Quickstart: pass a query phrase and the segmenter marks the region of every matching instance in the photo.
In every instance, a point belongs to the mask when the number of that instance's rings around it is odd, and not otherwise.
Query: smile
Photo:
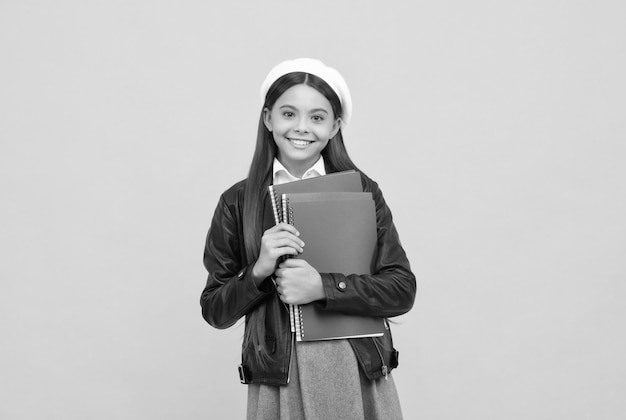
[[[305,148],[311,144],[314,142],[309,140],[295,139],[291,138],[287,138],[292,145],[298,148]]]

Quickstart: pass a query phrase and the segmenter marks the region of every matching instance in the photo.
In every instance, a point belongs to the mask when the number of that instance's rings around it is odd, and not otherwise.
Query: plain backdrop
[[[625,318],[626,314],[626,186],[626,80],[626,4],[622,1],[442,1],[434,2],[315,1],[212,2],[206,1],[0,1],[0,419],[244,419],[247,389],[237,381],[243,325],[220,331],[212,328],[201,319],[199,297],[207,278],[201,260],[206,233],[220,193],[246,175],[254,147],[260,104],[258,89],[270,67],[286,58],[315,57],[342,71],[354,98],[354,118],[344,134],[351,157],[383,190],[419,282],[416,307],[392,326],[401,364],[394,374],[406,419],[619,419],[626,410]]]

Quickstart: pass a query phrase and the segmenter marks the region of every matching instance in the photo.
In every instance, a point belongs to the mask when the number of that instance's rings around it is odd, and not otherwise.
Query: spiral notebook
[[[282,195],[290,193],[338,192],[362,192],[362,186],[360,173],[353,170],[338,172],[316,177],[275,185],[269,185],[269,192],[275,220],[277,224],[283,220],[282,201]]]
[[[304,252],[297,257],[304,259],[321,273],[360,274],[371,274],[377,239],[375,205],[370,193],[332,193],[292,194],[283,195],[288,221],[297,227],[305,244]],[[386,328],[382,318],[351,315],[322,309],[315,303],[304,305],[297,305],[294,309],[294,324],[297,341],[310,341],[378,336],[382,336]],[[342,278],[343,285],[337,284],[337,293],[344,293],[340,287],[344,286],[346,290],[351,287],[349,278]]]
[[[269,189],[273,198],[273,207],[276,220],[294,224],[301,233],[301,237],[306,244],[304,251],[298,258],[303,258],[321,273],[362,274],[371,274],[377,239],[375,204],[370,193],[363,193],[360,181],[360,176],[357,172],[333,174],[337,180],[330,182],[324,178],[331,175],[308,179],[306,181],[318,180],[326,185],[322,188],[331,191],[304,192],[295,185],[290,185],[287,192],[279,188],[289,184],[276,185]],[[292,305],[290,312],[291,325],[297,341],[310,341],[379,336],[384,335],[385,325],[382,318],[359,316],[324,310],[315,303],[304,305]],[[351,177],[359,183],[344,183],[343,177]],[[343,280],[345,287],[350,288],[349,278]],[[310,186],[304,186],[304,190],[312,191]],[[341,285],[337,285],[339,294]]]
[[[283,207],[285,203],[282,200],[283,194],[292,193],[334,192],[362,192],[362,186],[360,173],[354,170],[345,171],[332,173],[322,176],[275,185],[270,185],[268,189],[275,223],[277,224],[287,220],[283,217],[284,211]],[[294,315],[294,305],[289,305],[291,331],[295,332]]]

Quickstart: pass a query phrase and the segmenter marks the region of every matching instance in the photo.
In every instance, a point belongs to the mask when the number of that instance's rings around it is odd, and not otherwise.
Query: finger
[[[270,233],[264,236],[265,241],[274,241],[288,239],[292,241],[293,241],[301,246],[304,246],[304,243],[300,238],[293,234],[289,232],[283,231],[278,231],[280,232],[276,232]]]
[[[300,235],[299,231],[293,225],[286,223],[280,223],[274,227],[278,228],[280,230],[289,232],[296,236]]]
[[[269,248],[273,248],[276,249],[286,247],[292,248],[296,250],[296,253],[300,253],[303,252],[303,248],[304,244],[302,241],[297,241],[288,237],[286,238],[273,239],[269,240],[267,244]]]
[[[303,267],[308,263],[304,260],[300,258],[291,258],[293,259],[288,259],[280,263],[279,266],[281,269],[294,268],[299,268]]]
[[[300,233],[299,232],[294,226],[287,223],[282,223],[282,222],[278,224],[277,224],[264,232],[264,234],[269,234],[281,232],[287,232],[299,237]]]
[[[271,253],[271,258],[273,259],[277,259],[284,256],[298,256],[301,251],[295,248],[287,246],[283,247],[277,248],[274,248]]]
[[[291,300],[289,296],[287,296],[284,294],[285,290],[280,286],[279,285],[276,289],[280,300],[286,303],[290,303]]]
[[[275,273],[276,284],[281,287],[281,292],[284,291],[284,287],[290,282],[290,277],[289,279],[290,274],[288,269],[282,269],[278,268],[280,269],[275,270],[274,275]]]

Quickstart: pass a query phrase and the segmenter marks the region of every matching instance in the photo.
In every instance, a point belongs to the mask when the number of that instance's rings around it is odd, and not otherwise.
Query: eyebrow
[[[322,112],[326,114],[330,114],[329,113],[326,109],[322,108],[316,108],[309,111],[312,113]],[[297,110],[297,107],[287,104],[283,105],[278,108],[281,109],[287,108]]]

